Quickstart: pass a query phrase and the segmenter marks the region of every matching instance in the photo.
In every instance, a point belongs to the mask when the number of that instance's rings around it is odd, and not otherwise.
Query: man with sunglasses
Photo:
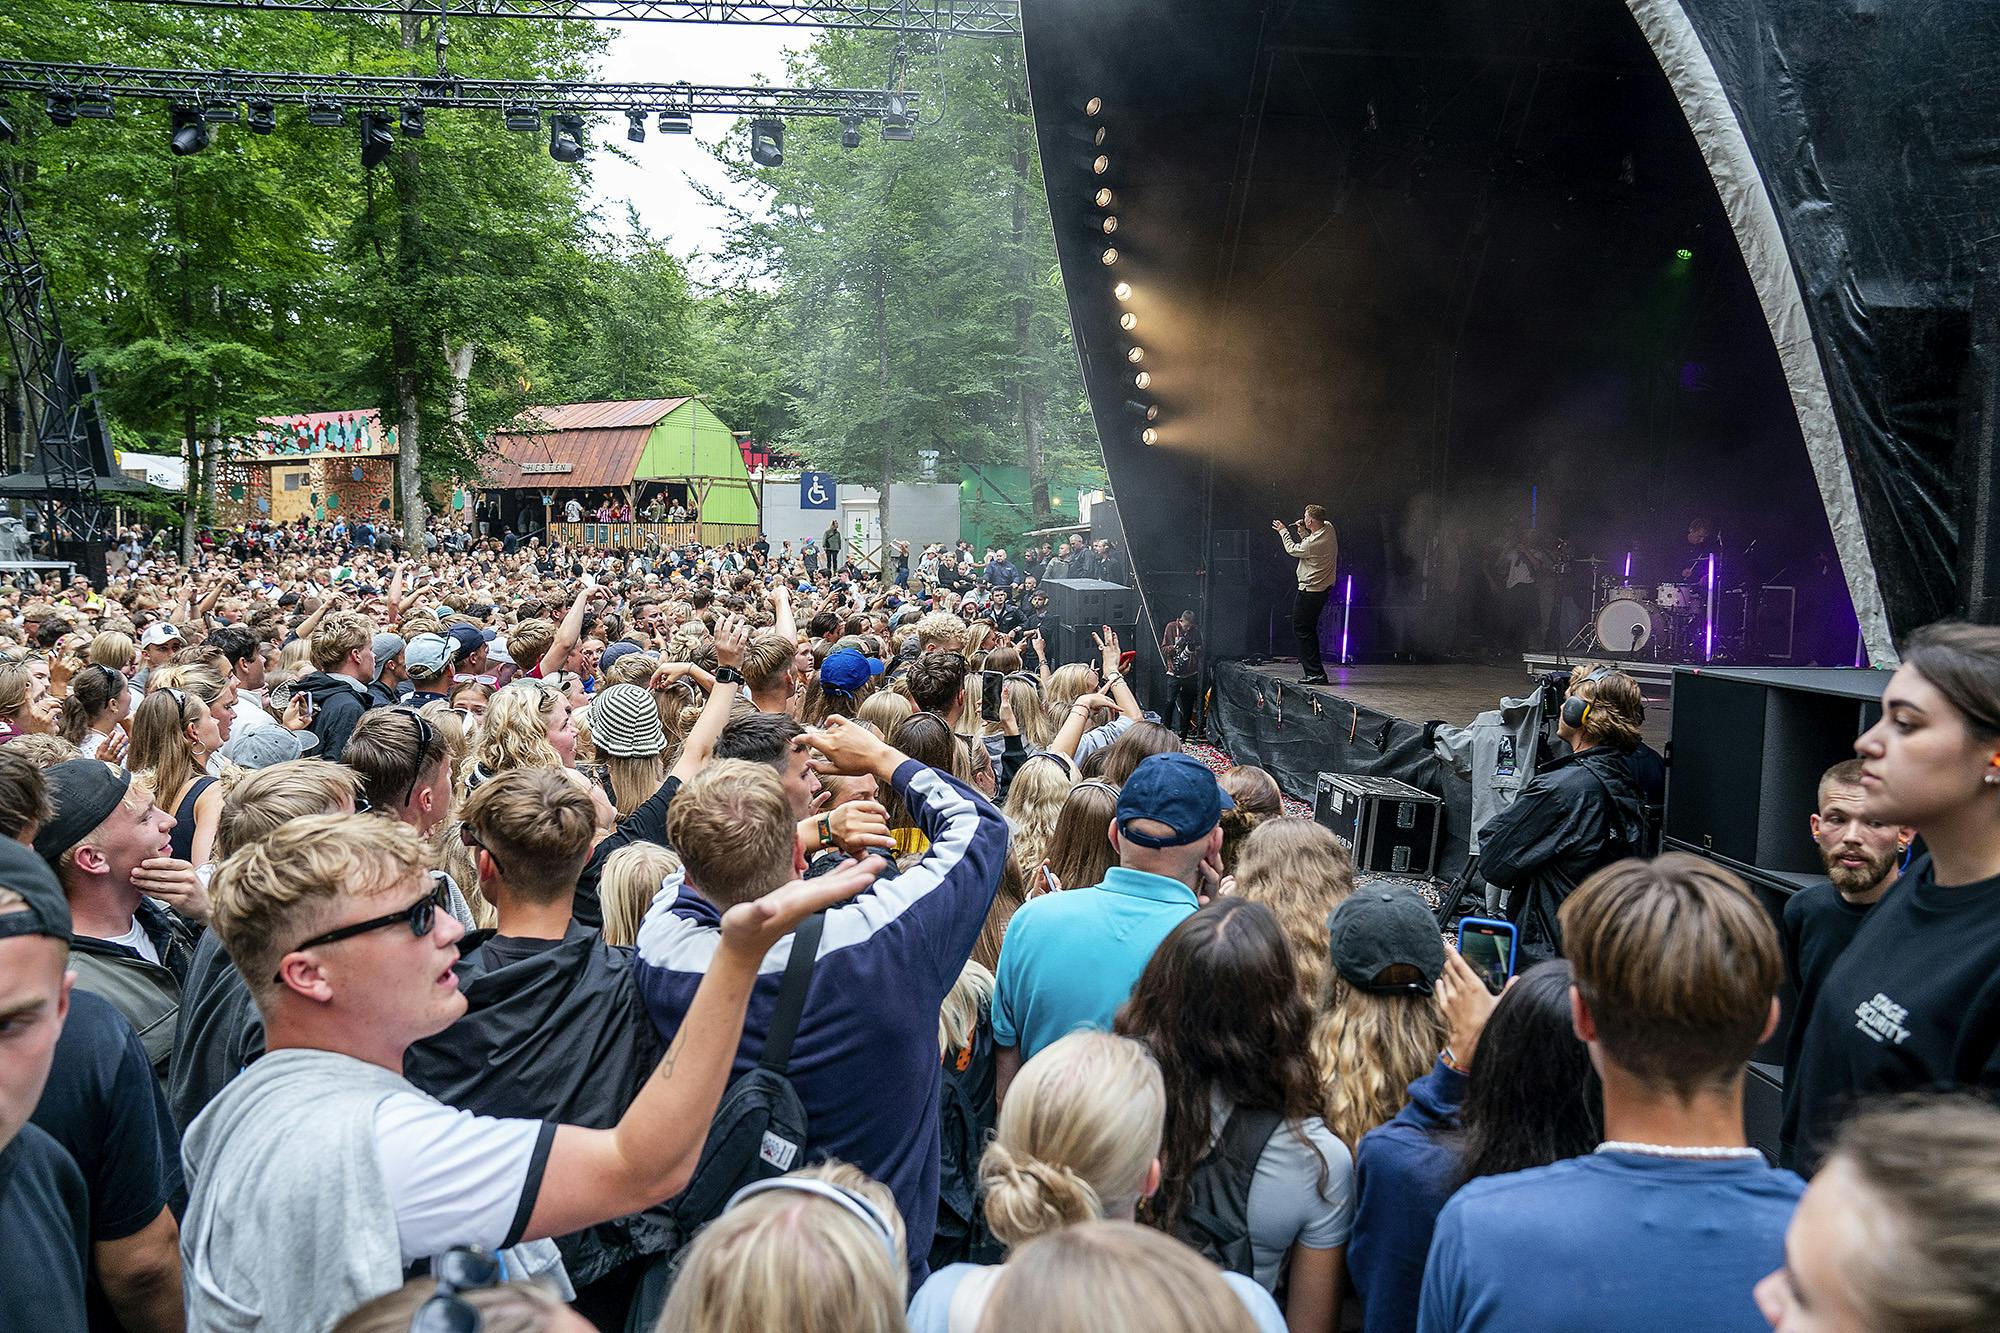
[[[706,978],[658,1068],[612,1129],[484,1117],[451,1109],[416,1089],[400,1074],[409,1046],[446,1030],[466,1009],[454,969],[463,928],[444,911],[422,841],[401,823],[351,816],[317,816],[293,821],[227,861],[215,879],[215,928],[252,990],[265,1025],[267,1054],[226,1088],[190,1126],[183,1149],[194,1185],[182,1232],[190,1325],[248,1330],[324,1330],[361,1302],[400,1286],[406,1266],[467,1244],[495,1250],[570,1232],[656,1204],[678,1192],[690,1177],[728,1076],[751,989],[767,950],[807,916],[865,889],[882,865],[873,860],[806,884],[794,882],[724,915]]]

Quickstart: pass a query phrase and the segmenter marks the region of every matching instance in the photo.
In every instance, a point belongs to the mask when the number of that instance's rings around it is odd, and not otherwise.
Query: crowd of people
[[[0,592],[0,1325],[52,1330],[805,1330],[809,1333],[1733,1328],[1904,1333],[2000,1327],[2000,1113],[1977,1094],[2000,1081],[2000,937],[1986,927],[2000,878],[2000,630],[1945,624],[1916,634],[1854,761],[1828,771],[1807,822],[1829,872],[1775,920],[1733,873],[1703,858],[1640,855],[1653,766],[1637,743],[1637,687],[1610,667],[1580,669],[1561,692],[1557,753],[1482,821],[1486,868],[1538,960],[1497,992],[1451,946],[1413,888],[1363,877],[1327,828],[1286,814],[1273,776],[1248,765],[1213,772],[1159,716],[1191,715],[1202,647],[1190,617],[1162,636],[1171,692],[1143,708],[1118,634],[1098,628],[1089,662],[1057,662],[1036,583],[1116,551],[900,551],[888,578],[778,543],[628,551],[502,544],[451,530],[420,552],[311,526],[221,535],[187,568],[140,540],[109,582],[33,580]],[[1745,1065],[1787,1023],[1783,1163],[1745,1138]]]

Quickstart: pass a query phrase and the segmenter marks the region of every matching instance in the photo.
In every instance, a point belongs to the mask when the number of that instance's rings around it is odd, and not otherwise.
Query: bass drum
[[[1651,604],[1631,598],[1620,598],[1605,605],[1596,617],[1595,627],[1598,644],[1603,650],[1619,653],[1630,653],[1640,651],[1651,641],[1658,626],[1657,611]]]

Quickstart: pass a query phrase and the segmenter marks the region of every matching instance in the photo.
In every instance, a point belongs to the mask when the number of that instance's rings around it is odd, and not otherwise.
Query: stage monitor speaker
[[[1095,579],[1050,579],[1039,586],[1048,591],[1051,607],[1063,625],[1106,625],[1120,626],[1137,623],[1138,615],[1138,597],[1134,588]]]
[[[1755,614],[1750,629],[1750,644],[1755,655],[1774,661],[1792,661],[1795,657],[1796,590],[1790,586],[1766,585],[1759,589]]]

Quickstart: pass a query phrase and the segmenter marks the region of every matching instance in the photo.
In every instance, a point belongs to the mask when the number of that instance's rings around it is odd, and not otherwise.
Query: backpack
[[[728,1085],[711,1123],[700,1158],[686,1190],[671,1204],[675,1236],[667,1251],[647,1268],[628,1314],[627,1329],[653,1329],[696,1232],[719,1215],[737,1191],[756,1181],[779,1176],[804,1163],[809,1124],[803,1104],[787,1072],[825,922],[823,911],[806,919],[793,934],[791,953],[784,970],[770,1025],[757,1066]]]
[[[1254,1277],[1254,1262],[1248,1221],[1248,1200],[1253,1176],[1262,1150],[1284,1118],[1277,1112],[1236,1107],[1232,1112],[1218,1140],[1196,1165],[1189,1178],[1180,1217],[1172,1234],[1227,1271]]]

